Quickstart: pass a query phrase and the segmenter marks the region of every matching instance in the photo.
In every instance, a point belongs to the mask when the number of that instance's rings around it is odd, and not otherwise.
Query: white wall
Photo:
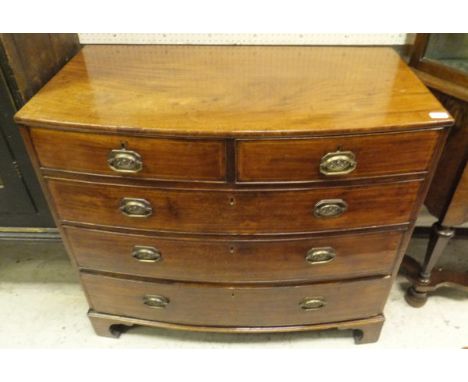
[[[250,44],[273,45],[398,45],[411,44],[414,40],[414,34],[399,33],[385,34],[299,34],[218,34],[164,34],[160,33],[148,34],[114,33],[83,33],[78,35],[82,44]]]

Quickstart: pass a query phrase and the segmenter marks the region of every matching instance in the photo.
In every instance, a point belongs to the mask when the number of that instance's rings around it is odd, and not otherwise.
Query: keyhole
[[[234,206],[236,203],[234,196],[230,196],[229,199],[229,204],[230,206]]]
[[[230,246],[229,250],[230,254],[234,254],[235,252],[235,247],[234,246]]]

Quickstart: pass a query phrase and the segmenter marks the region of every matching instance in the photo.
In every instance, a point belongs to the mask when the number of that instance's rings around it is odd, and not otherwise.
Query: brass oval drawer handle
[[[308,251],[305,260],[310,264],[323,264],[328,263],[334,260],[336,256],[336,252],[333,248],[329,247],[322,247],[318,248],[312,248]]]
[[[163,296],[157,295],[145,295],[143,298],[143,303],[147,306],[151,308],[161,309],[166,308],[170,301],[169,299]]]
[[[324,298],[322,297],[314,297],[310,298],[306,298],[302,300],[299,304],[300,308],[306,311],[317,310],[324,308],[326,306],[326,302]]]
[[[343,214],[347,210],[348,206],[344,200],[340,199],[325,199],[316,203],[314,207],[314,216],[324,218],[337,217]]]
[[[325,154],[321,159],[320,168],[321,173],[327,176],[332,176],[349,174],[356,169],[357,163],[354,152],[348,151],[337,151]]]
[[[136,152],[131,150],[121,149],[115,149],[110,152],[108,156],[108,164],[111,169],[117,172],[126,173],[136,173],[142,170],[143,166],[141,155]]]
[[[135,259],[141,262],[153,263],[156,262],[160,261],[162,257],[160,251],[157,249],[153,247],[143,246],[134,246],[133,248],[132,255]]]
[[[125,215],[131,217],[147,217],[151,215],[153,211],[151,205],[148,201],[144,199],[130,198],[123,198],[120,203],[120,211]]]

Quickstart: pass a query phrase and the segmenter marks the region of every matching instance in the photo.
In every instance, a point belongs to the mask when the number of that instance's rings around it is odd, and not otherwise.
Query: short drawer
[[[60,219],[65,222],[77,222],[108,226],[175,232],[246,234],[289,233],[304,233],[316,231],[400,224],[409,222],[420,185],[419,181],[404,182],[380,185],[321,188],[302,190],[273,190],[263,191],[166,189],[80,182],[68,180],[56,180],[48,179],[48,185]],[[316,214],[337,214],[337,216],[321,217]]]
[[[221,140],[200,140],[152,138],[121,135],[66,132],[51,129],[31,128],[30,134],[41,168],[55,169],[72,172],[121,177],[128,177],[148,179],[186,181],[223,181],[225,177],[225,143]]]
[[[391,274],[402,235],[401,231],[396,231],[349,235],[331,235],[327,237],[313,238],[255,240],[242,240],[171,238],[118,233],[64,226],[69,247],[80,268],[171,280],[210,282],[244,282],[317,281]]]
[[[194,325],[231,326],[276,326],[297,325],[334,322],[373,316],[381,313],[391,285],[391,277],[327,283],[286,286],[221,286],[214,284],[146,282],[81,273],[81,278],[92,309],[98,312],[158,321]]]
[[[345,179],[360,178],[423,172],[427,170],[441,132],[437,130],[371,135],[302,139],[238,140],[237,145],[237,181],[242,182],[302,182],[332,179]]]

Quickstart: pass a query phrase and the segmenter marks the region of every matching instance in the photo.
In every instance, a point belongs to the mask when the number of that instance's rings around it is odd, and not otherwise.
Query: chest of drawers
[[[445,110],[390,48],[158,46],[86,46],[15,116],[71,258],[77,269],[90,306],[89,316],[98,335],[117,336],[124,326],[142,325],[199,331],[236,332],[267,332],[327,329],[354,329],[358,343],[377,341],[383,322],[383,309],[420,206],[452,120]]]

